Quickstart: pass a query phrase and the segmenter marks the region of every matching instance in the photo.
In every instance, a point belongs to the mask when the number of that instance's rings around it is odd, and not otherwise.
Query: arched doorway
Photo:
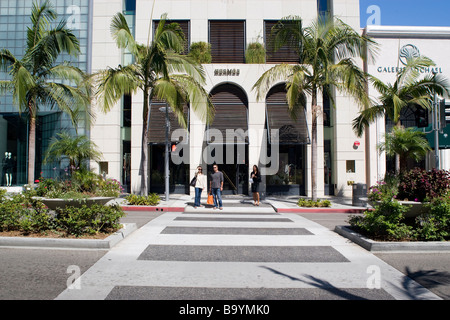
[[[215,108],[215,113],[214,120],[207,126],[206,135],[208,173],[212,172],[212,166],[215,162],[224,175],[224,187],[223,194],[248,194],[248,100],[245,92],[239,86],[229,83],[225,83],[215,87],[211,92],[210,96]]]
[[[306,144],[310,143],[305,110],[298,110],[295,121],[291,116],[286,98],[286,92],[285,83],[274,86],[269,92],[266,97],[266,127],[268,135],[268,151],[271,152],[273,143],[279,143],[279,165],[277,173],[266,177],[266,193],[269,195],[306,195]],[[279,142],[271,141],[271,134],[274,130],[278,130]],[[303,97],[303,105],[306,105],[306,97]]]

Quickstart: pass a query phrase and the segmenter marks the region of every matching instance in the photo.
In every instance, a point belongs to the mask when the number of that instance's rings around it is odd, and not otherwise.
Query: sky
[[[363,28],[368,24],[392,25],[401,26],[450,26],[450,0],[360,0],[360,13],[361,27]]]

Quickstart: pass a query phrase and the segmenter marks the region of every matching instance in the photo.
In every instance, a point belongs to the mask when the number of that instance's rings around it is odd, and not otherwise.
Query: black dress
[[[259,172],[256,173],[252,172],[251,175],[251,177],[253,181],[251,185],[251,190],[253,193],[258,192],[259,192],[259,184],[261,180],[261,178]]]

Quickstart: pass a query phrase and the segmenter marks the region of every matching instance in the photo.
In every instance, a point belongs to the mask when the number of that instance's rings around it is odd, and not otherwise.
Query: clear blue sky
[[[361,27],[365,27],[369,21],[370,24],[416,26],[450,26],[450,0],[360,0],[360,9]],[[367,13],[369,6],[375,6]]]

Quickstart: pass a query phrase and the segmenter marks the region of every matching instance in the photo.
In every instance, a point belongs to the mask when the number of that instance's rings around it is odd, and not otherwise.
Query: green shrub
[[[329,207],[331,206],[331,202],[328,200],[321,200],[313,201],[312,199],[308,199],[300,198],[297,203],[298,206],[303,207]]]
[[[415,238],[415,233],[412,226],[407,225],[403,222],[405,213],[409,207],[401,205],[398,201],[386,198],[382,200],[380,205],[375,207],[375,209],[371,211],[366,211],[363,216],[351,216],[349,221],[350,225],[362,233],[371,237],[377,240],[409,240]]]
[[[203,42],[193,42],[190,47],[190,51],[188,55],[190,57],[195,61],[201,64],[206,64],[211,63],[212,59],[211,52],[211,46],[209,43]]]
[[[114,197],[118,197],[123,190],[120,182],[114,179],[105,179],[100,175],[85,169],[73,170],[69,179],[63,180],[40,178],[37,186],[35,190],[36,195],[38,196],[50,198],[75,199],[80,199],[95,196]]]
[[[398,199],[407,199],[411,201],[417,201],[421,202],[425,201],[429,201],[435,198],[443,196],[450,190],[450,172],[445,170],[439,170],[433,169],[429,171],[418,168],[414,168],[400,176],[400,182],[399,186]]]
[[[43,233],[48,231],[61,232],[67,235],[71,235],[80,236],[85,234],[108,233],[113,232],[120,228],[119,219],[124,216],[123,210],[118,206],[105,206],[97,204],[88,207],[84,204],[81,208],[69,207],[62,209],[58,209],[54,215],[39,201],[29,199],[23,195],[16,195],[11,198],[0,203],[0,231],[18,231],[25,234],[36,233]]]
[[[423,240],[434,241],[439,241],[448,240],[450,236],[450,204],[448,200],[441,199],[437,199],[431,203],[427,205],[430,209],[429,213],[420,216],[416,218],[416,221],[419,239]]]
[[[69,206],[63,209],[58,209],[55,219],[56,227],[68,234],[78,236],[85,234],[96,234],[102,232],[106,233],[114,231],[120,228],[119,220],[124,216],[123,210],[118,206],[106,206],[95,204],[89,207],[85,205],[79,208]]]
[[[14,201],[10,200],[6,200],[0,203],[0,231],[15,231],[20,230],[20,219],[23,214],[25,210],[24,206],[19,202]]]
[[[398,176],[394,174],[387,173],[382,181],[377,181],[377,184],[369,188],[368,199],[371,201],[380,201],[384,198],[392,199],[392,198],[397,196],[400,181]]]
[[[266,51],[263,44],[262,44],[258,42],[255,42],[248,44],[245,55],[245,59],[246,63],[251,64],[264,64],[266,61]]]
[[[6,198],[7,190],[5,189],[0,189],[0,203],[4,201]]]
[[[147,196],[137,195],[129,195],[125,198],[131,206],[132,205],[138,205],[153,206],[157,205],[160,201],[160,197],[156,194],[152,193]]]

